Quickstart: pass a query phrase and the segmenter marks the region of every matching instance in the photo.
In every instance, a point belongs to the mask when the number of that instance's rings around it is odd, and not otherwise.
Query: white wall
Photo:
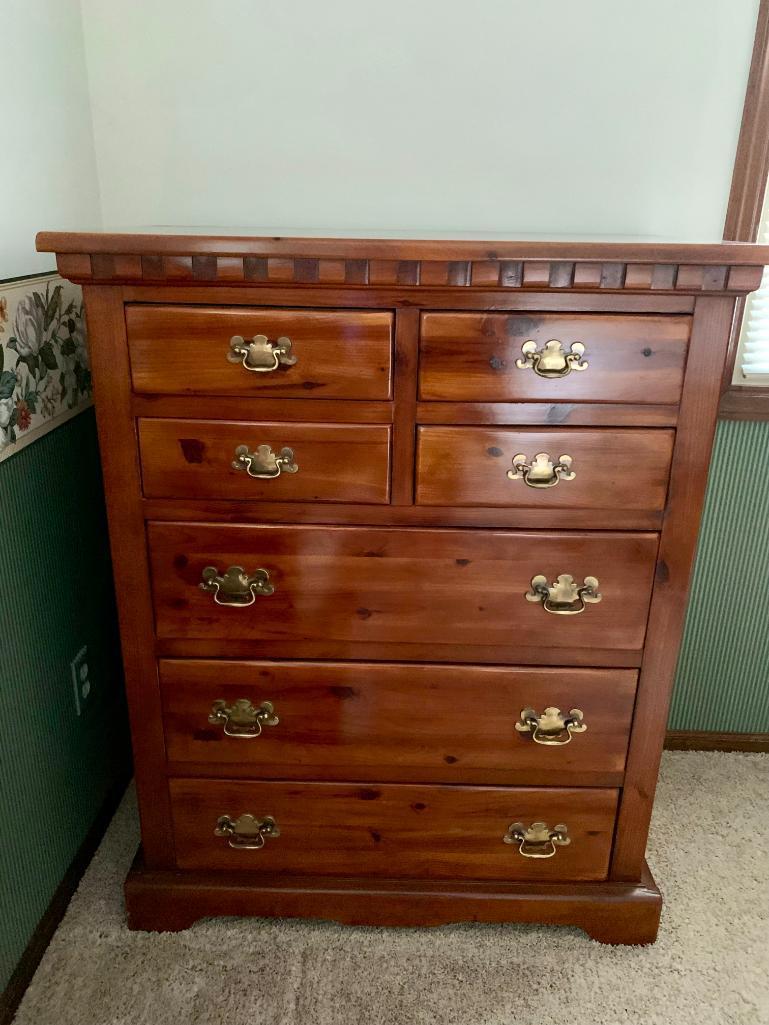
[[[210,224],[345,230],[409,229],[672,235],[693,240],[720,237],[759,0],[387,0],[82,0],[83,26],[78,0],[3,0],[3,46],[0,131],[0,278],[50,268],[51,256],[34,254],[33,238],[38,228],[98,227],[101,213],[107,225]],[[85,64],[87,60],[95,137],[95,157]]]
[[[0,3],[2,40],[0,99],[0,279],[53,269],[52,255],[34,252],[34,236],[39,229],[65,229],[99,224],[99,202],[79,0],[4,0]]]
[[[104,221],[112,225],[205,224],[351,229],[502,230],[670,235],[696,240],[721,236],[759,0],[426,0],[82,0]]]

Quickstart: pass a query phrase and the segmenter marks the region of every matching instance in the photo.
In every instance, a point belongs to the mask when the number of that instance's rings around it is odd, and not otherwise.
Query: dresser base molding
[[[203,917],[238,916],[318,918],[350,925],[389,926],[436,926],[462,922],[550,924],[580,927],[594,940],[608,944],[650,944],[656,939],[662,904],[661,894],[646,864],[639,883],[618,882],[541,884],[521,883],[486,883],[282,876],[180,872],[145,868],[140,851],[124,884],[129,929],[147,931],[181,931]]]

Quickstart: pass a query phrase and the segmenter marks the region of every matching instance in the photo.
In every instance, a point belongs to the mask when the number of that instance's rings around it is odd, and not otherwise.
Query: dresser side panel
[[[135,772],[142,829],[142,844],[147,864],[160,868],[174,865],[169,797],[165,779],[165,752],[160,694],[154,651],[154,628],[150,598],[150,582],[142,504],[139,462],[131,402],[127,344],[122,289],[108,286],[85,286],[84,291],[98,427],[123,656],[135,765]]]
[[[626,778],[620,804],[610,878],[617,880],[639,880],[644,867],[644,856],[673,683],[686,610],[687,598],[714,436],[722,370],[734,313],[735,299],[706,297],[696,301],[672,467],[667,508],[662,532],[627,764]]]

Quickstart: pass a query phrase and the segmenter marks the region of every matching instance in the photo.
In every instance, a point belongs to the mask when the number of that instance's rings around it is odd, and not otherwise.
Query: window
[[[759,289],[748,297],[744,312],[739,343],[732,381],[733,386],[769,387],[769,266],[764,271]],[[769,243],[769,189],[767,189],[762,212],[757,241],[763,244]]]

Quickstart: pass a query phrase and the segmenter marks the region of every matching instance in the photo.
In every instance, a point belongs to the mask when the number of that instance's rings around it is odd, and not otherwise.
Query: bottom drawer
[[[607,877],[618,791],[613,789],[566,789],[306,783],[172,779],[170,786],[178,867],[186,869],[250,870],[281,873],[423,878],[525,880],[599,880]],[[518,822],[526,829],[543,821],[550,832],[563,824],[566,834],[551,840],[509,829]]]

